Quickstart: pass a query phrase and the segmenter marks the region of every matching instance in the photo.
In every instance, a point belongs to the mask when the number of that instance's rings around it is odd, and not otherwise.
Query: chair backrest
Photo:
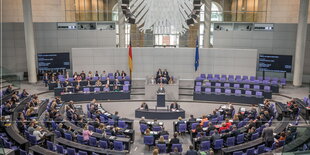
[[[72,135],[68,133],[66,133],[64,134],[65,138],[66,139],[72,141]]]
[[[124,92],[128,92],[129,90],[129,85],[123,85],[123,90]]]
[[[266,91],[270,91],[270,86],[264,86],[264,90]]]
[[[211,87],[211,83],[210,82],[206,82],[206,87]]]
[[[217,150],[222,148],[223,146],[223,139],[217,139],[216,141],[215,139],[214,145],[214,149],[216,149]]]
[[[175,147],[176,148],[178,149],[178,152],[182,152],[183,151],[182,148],[182,144],[172,144],[172,147],[171,147],[173,151]]]
[[[99,147],[106,149],[108,148],[108,142],[103,140],[99,140]]]
[[[19,149],[20,154],[18,155],[26,155],[29,154],[25,151],[21,149]]]
[[[201,86],[202,84],[202,82],[196,82],[196,86]]]
[[[245,93],[245,95],[249,95],[247,96],[252,95],[252,91],[248,90],[246,90]]]
[[[257,90],[261,89],[260,88],[260,86],[258,85],[254,85],[254,89]]]
[[[228,137],[226,141],[226,146],[234,146],[235,144],[235,137]]]
[[[210,141],[202,141],[200,145],[200,150],[202,151],[206,151],[210,149]]]
[[[235,91],[235,95],[241,95],[241,90],[236,89]]]
[[[263,145],[259,145],[257,148],[257,154],[265,153],[264,152],[265,148],[265,144],[261,144]]]
[[[254,155],[254,152],[255,148],[249,148],[251,149],[247,149],[246,154],[247,155]]]
[[[94,126],[90,125],[88,125],[88,129],[95,132],[95,130]]]
[[[234,88],[240,88],[240,84],[234,84]]]
[[[83,92],[90,92],[90,88],[83,88]]]
[[[50,141],[47,140],[46,143],[47,141],[47,148],[52,151],[54,151],[54,144]]]
[[[237,135],[237,138],[236,143],[239,144],[243,143],[244,141],[244,134],[241,134]]]
[[[152,136],[144,136],[144,144],[147,145],[153,145],[154,143],[154,136],[150,135]]]
[[[100,90],[100,88],[96,88],[98,87],[94,88],[94,92],[99,92]]]
[[[186,124],[179,124],[178,127],[178,131],[181,132],[185,132],[187,127]]]
[[[254,140],[258,138],[259,137],[259,133],[254,133],[253,135],[252,133],[251,140]]]
[[[145,131],[148,127],[146,124],[140,124],[140,129],[141,133],[144,133]]]
[[[215,83],[216,88],[217,87],[221,87],[221,83]]]
[[[124,85],[129,85],[131,83],[128,81],[124,81]]]
[[[225,89],[225,94],[231,94],[231,89]]]
[[[207,77],[208,81],[209,80],[213,78],[213,75],[212,74],[208,74]]]
[[[114,141],[113,145],[114,143],[114,150],[123,151],[124,149],[124,147],[123,142],[119,141]]]
[[[166,144],[157,144],[158,150],[159,148],[159,153],[166,153],[166,148],[167,150]]]
[[[195,92],[201,92],[201,86],[195,86]]]
[[[153,131],[161,131],[163,129],[159,126],[153,126]]]
[[[248,76],[244,76],[243,75],[242,80],[247,80],[248,78]]]
[[[76,155],[75,149],[71,148],[67,148],[67,155]]]
[[[56,144],[56,149],[57,147],[56,151],[57,149],[57,153],[64,154],[65,154],[63,146],[61,145]]]
[[[211,88],[205,88],[205,92],[206,94],[210,94],[211,92]]]
[[[214,78],[219,79],[220,79],[220,75],[219,74],[215,74]]]
[[[241,151],[236,151],[238,152],[233,152],[233,155],[242,155],[244,153]]]
[[[215,89],[215,93],[221,93],[221,89],[217,88]]]
[[[200,123],[193,123],[192,122],[191,127],[192,130],[196,129],[196,126]]]
[[[224,83],[224,87],[228,88],[229,86],[230,88],[230,83]]]
[[[77,142],[83,144],[84,144],[84,140],[82,135],[77,135]]]
[[[99,78],[100,77],[96,77],[96,76],[92,78],[93,81],[97,81]]]
[[[89,140],[89,145],[93,146],[97,146],[97,141],[95,137],[90,137]]]
[[[118,127],[122,128],[126,128],[126,124],[124,120],[119,120],[118,123]]]
[[[88,155],[88,153],[84,151],[81,151],[81,149],[78,153],[78,155]]]
[[[32,135],[30,135],[29,138],[31,144],[33,145],[37,145],[38,144],[37,141],[36,136]]]
[[[256,96],[262,96],[263,95],[262,92],[257,91],[256,94]]]

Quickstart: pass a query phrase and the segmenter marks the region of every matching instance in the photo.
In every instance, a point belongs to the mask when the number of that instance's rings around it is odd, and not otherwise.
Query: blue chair
[[[63,154],[67,154],[67,150],[65,149],[63,149],[65,148],[61,145],[56,144],[56,149],[57,147],[56,151],[57,149],[57,153]]]
[[[72,135],[68,133],[66,133],[64,134],[65,138],[66,139],[72,141]]]
[[[191,130],[197,129],[196,128],[196,126],[200,123],[192,123],[191,126]]]
[[[47,148],[52,151],[56,151],[56,147],[52,142],[47,140]]]
[[[58,138],[62,137],[62,135],[60,131],[56,130],[55,131],[56,137]]]
[[[57,125],[52,119],[51,123],[53,131],[54,130],[58,129],[57,128]]]
[[[6,140],[4,140],[4,147],[15,151],[16,150],[19,148],[17,146],[13,146],[12,143],[13,142],[9,142]]]
[[[71,148],[67,148],[67,155],[76,155],[75,149]]]
[[[276,142],[273,143],[271,148],[267,147],[265,147],[265,152],[269,152],[275,149],[276,147]]]
[[[239,134],[238,136],[237,134],[236,144],[240,144],[244,143],[244,134]]]
[[[201,93],[201,86],[195,86],[195,93]]]
[[[153,126],[152,130],[154,131],[158,131],[158,132],[162,130],[161,126]]]
[[[162,135],[166,141],[167,140],[169,139],[169,135]]]
[[[233,155],[242,155],[244,153],[241,151],[236,151],[238,152],[233,152]]]
[[[235,137],[228,137],[226,140],[225,146],[229,147],[230,146],[234,146],[235,144]]]
[[[84,142],[84,139],[82,135],[77,135],[77,142],[81,144],[87,144],[87,142]]]
[[[251,140],[254,140],[258,138],[259,137],[259,133],[254,133],[253,135],[252,133]]]
[[[102,134],[103,132],[103,131],[97,128],[96,129],[95,128],[96,132]]]
[[[124,120],[119,120],[118,123],[118,127],[125,129],[127,128],[127,126]]]
[[[144,136],[144,144],[148,146],[149,148],[150,151],[150,147],[154,145],[154,136]]]
[[[38,143],[36,137],[37,136],[30,135],[29,138],[30,143],[33,145],[37,145]]]
[[[140,124],[140,132],[143,134],[148,127],[146,124]]]
[[[114,150],[121,151],[125,150],[124,149],[124,147],[123,142],[118,141],[114,141],[113,146],[114,144]]]
[[[202,141],[200,145],[200,151],[206,151],[210,149],[210,141]]]
[[[279,140],[278,147],[281,147],[285,145],[285,140],[281,140],[280,142]]]
[[[254,155],[254,150],[256,149],[252,148],[249,148],[251,149],[247,149],[246,153],[243,153],[243,155]]]
[[[102,149],[107,149],[108,147],[108,142],[107,141],[99,140],[99,147],[104,148]]]
[[[167,148],[166,145],[167,144],[157,144],[158,150],[159,148],[159,153],[166,153]]]
[[[114,126],[115,122],[113,119],[108,119],[108,125]]]
[[[88,93],[90,92],[90,88],[83,88],[83,92]]]
[[[203,127],[207,127],[209,123],[209,121],[205,121],[204,123],[203,121]]]
[[[88,125],[88,129],[91,131],[95,132],[95,130],[94,126],[90,125]]]
[[[172,144],[172,147],[171,147],[173,151],[175,147],[176,148],[178,149],[178,152],[182,152],[183,151],[182,148],[182,144]]]
[[[19,149],[19,153],[20,151],[19,155],[27,155],[29,154],[25,151],[21,149]]]
[[[97,146],[97,142],[96,138],[92,137],[90,137],[89,140],[89,145],[92,146]]]
[[[254,154],[256,154],[257,155],[265,152],[265,144],[261,144],[263,145],[259,145],[257,148],[257,149],[254,150]]]
[[[88,153],[84,151],[80,151],[79,150],[78,155],[88,155]]]
[[[181,133],[185,133],[187,129],[187,125],[185,124],[179,124],[178,127],[178,132]]]
[[[201,74],[200,77],[206,79],[206,74]]]
[[[223,146],[223,139],[217,139],[219,140],[215,140],[213,149],[218,150],[220,150]]]

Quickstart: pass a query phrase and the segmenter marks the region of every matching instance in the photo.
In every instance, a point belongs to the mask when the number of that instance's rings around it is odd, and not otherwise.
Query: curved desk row
[[[99,100],[123,100],[130,99],[130,92],[94,92],[91,92],[87,93],[66,93],[61,95],[61,100],[67,102],[72,100],[73,101],[90,101],[94,99]]]
[[[92,85],[94,86],[82,86],[80,87],[80,91],[82,92],[84,88],[89,88],[90,92],[94,92],[95,87],[96,88],[99,88],[101,92],[102,91],[103,91],[105,86],[98,86]],[[60,96],[64,91],[64,87],[59,87],[61,88],[56,87],[58,88],[54,88],[54,95],[56,96]],[[70,87],[65,87],[67,88],[69,92],[73,92],[76,93],[75,88],[76,87],[68,86]],[[110,90],[114,90],[114,85],[112,84],[110,84],[109,88]],[[119,90],[123,90],[123,85],[118,85]],[[131,90],[131,86],[129,84],[128,89]]]
[[[49,85],[49,90],[54,90],[52,89],[57,88],[57,83],[55,82],[51,82],[47,85]],[[80,86],[86,86],[88,85],[88,81],[87,80],[83,80],[81,81],[80,82]],[[128,80],[122,79],[118,81],[121,83],[119,84],[124,84],[124,81],[129,81],[130,85],[131,84],[131,80],[130,79]],[[76,81],[72,81],[74,82],[69,82],[69,84],[74,86],[78,85],[78,82]],[[91,80],[90,83],[90,85],[95,85],[96,81],[95,80]],[[100,80],[102,84],[106,84],[107,82],[107,80]],[[110,83],[113,83],[114,80],[110,80]],[[60,82],[61,86],[64,82]]]
[[[68,140],[64,138],[56,138],[55,141],[56,142],[60,144],[64,145],[68,147],[75,148],[79,150],[88,152],[88,154],[91,154],[93,152],[100,154],[119,155],[125,154],[129,153],[129,152],[125,150],[121,151],[117,151],[108,149],[105,149],[98,147],[91,146],[82,144],[72,141]]]
[[[176,111],[172,111],[165,109],[151,109],[147,110],[141,109],[140,108],[135,110],[135,117],[138,118],[145,117],[147,119],[177,119],[179,117],[185,118],[185,111],[182,109],[180,109]]]
[[[54,152],[52,151],[39,146],[40,145],[33,145],[35,146],[29,147],[29,151],[30,149],[33,153],[33,155],[60,155],[56,152]]]
[[[241,94],[243,95],[237,96],[233,94],[229,95],[227,95],[222,93],[218,94],[213,93],[209,94],[205,93],[194,93],[193,98],[193,100],[213,101],[224,102],[244,103],[250,104],[254,104],[263,103],[264,99],[263,97],[257,97],[254,95],[248,96]]]
[[[301,116],[306,120],[309,120],[310,118],[310,109],[307,104],[303,101],[297,98],[295,98],[296,104],[297,102],[299,109],[300,107],[301,112]]]
[[[221,88],[221,92],[225,92],[225,89],[230,89],[232,94],[236,93],[235,92],[235,90],[240,90],[241,92],[241,94],[245,94],[246,91],[249,90],[251,91],[252,95],[256,95],[256,92],[262,92],[262,96],[265,98],[270,99],[272,98],[272,93],[273,92],[269,91],[270,92],[262,90],[248,89],[238,88],[230,87],[224,88],[226,87],[213,87],[215,86],[210,87],[202,86],[201,89],[202,93],[203,91],[204,93],[206,88],[211,88],[211,92],[215,92],[215,89],[219,88],[220,90]]]

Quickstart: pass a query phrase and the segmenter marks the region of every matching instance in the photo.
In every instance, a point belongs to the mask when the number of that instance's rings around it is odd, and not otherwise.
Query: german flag
[[[131,40],[130,43],[128,47],[129,48],[128,57],[128,64],[130,73],[130,77],[131,77],[133,69],[133,63],[132,59],[133,61],[132,56],[132,49]]]

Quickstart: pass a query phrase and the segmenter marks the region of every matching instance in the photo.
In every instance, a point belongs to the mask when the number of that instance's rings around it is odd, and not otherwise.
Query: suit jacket
[[[177,104],[172,104],[170,105],[170,109],[179,109],[179,105],[176,103]]]
[[[216,140],[221,139],[221,136],[218,134],[214,134],[211,136],[211,140],[213,141],[213,144]]]
[[[268,127],[264,129],[263,128],[262,136],[265,142],[268,141],[273,141],[274,138],[273,133],[273,129],[269,127]]]
[[[198,155],[197,151],[195,150],[189,150],[184,154],[187,155]]]
[[[180,142],[178,138],[173,138],[170,140],[170,144],[179,144]]]

